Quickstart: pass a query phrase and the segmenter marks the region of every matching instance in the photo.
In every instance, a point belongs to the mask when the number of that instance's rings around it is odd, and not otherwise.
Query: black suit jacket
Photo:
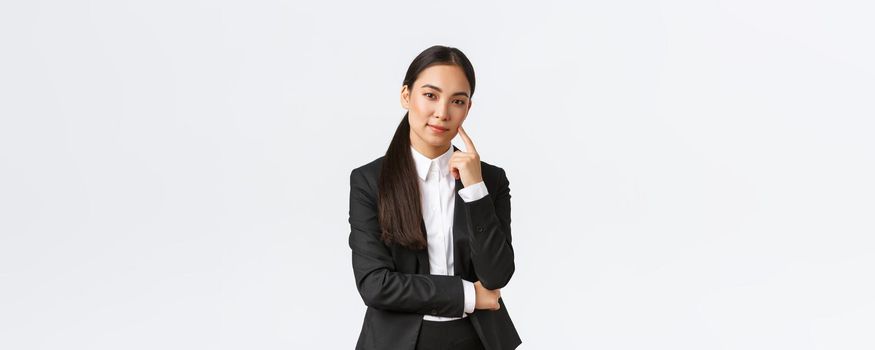
[[[514,272],[514,253],[511,243],[511,215],[509,182],[503,169],[481,161],[482,176],[488,192],[486,196],[470,203],[466,202],[456,192],[453,229],[454,253],[454,276],[430,275],[427,250],[416,251],[395,245],[387,245],[380,240],[380,226],[378,221],[377,182],[384,156],[353,170],[350,176],[349,245],[352,251],[352,263],[357,288],[367,308],[356,349],[414,349],[424,315],[459,317],[464,313],[464,293],[462,279],[474,282],[479,280],[486,289],[505,288]],[[487,350],[515,349],[521,342],[503,300],[499,298],[500,310],[477,310],[468,316]],[[461,180],[456,180],[456,191],[464,187]]]

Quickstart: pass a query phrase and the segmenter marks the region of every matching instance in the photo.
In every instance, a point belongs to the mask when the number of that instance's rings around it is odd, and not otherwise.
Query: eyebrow
[[[435,86],[429,84],[425,84],[420,87],[422,88],[431,88],[437,90],[438,92],[442,92],[443,91],[439,88]],[[460,95],[470,98],[468,94],[466,92],[460,91],[452,94],[451,96],[455,96]]]

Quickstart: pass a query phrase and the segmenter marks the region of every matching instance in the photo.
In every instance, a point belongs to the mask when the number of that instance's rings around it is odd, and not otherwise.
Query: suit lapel
[[[465,202],[458,193],[458,190],[463,188],[462,180],[456,180],[456,189],[454,195],[455,199],[453,225],[453,233],[454,275],[468,276],[467,266],[465,262],[470,261],[469,252],[470,247],[469,234],[465,210]]]
[[[418,264],[417,269],[417,273],[422,274],[430,274],[430,266],[428,260],[428,251],[426,246],[426,249],[418,250],[414,251],[416,255]],[[424,224],[425,223],[421,223],[422,232],[426,232],[426,228]]]
[[[464,276],[468,276],[467,266],[465,262],[470,260],[469,253],[470,246],[469,239],[469,234],[465,210],[465,202],[457,192],[465,186],[460,179],[455,179],[455,185],[454,196],[455,200],[454,204],[453,233],[454,275]],[[459,150],[459,148],[453,145],[454,151]]]

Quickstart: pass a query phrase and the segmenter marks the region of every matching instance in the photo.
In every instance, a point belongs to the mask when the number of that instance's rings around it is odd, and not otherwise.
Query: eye
[[[430,93],[431,92],[427,92],[423,94],[425,96],[429,98],[433,98],[434,94]]]
[[[456,104],[463,105],[467,102],[464,100],[455,100],[454,103],[459,102],[459,103]]]

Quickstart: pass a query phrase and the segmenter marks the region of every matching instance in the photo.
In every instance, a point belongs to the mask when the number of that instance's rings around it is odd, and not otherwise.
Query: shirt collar
[[[455,148],[452,144],[447,151],[434,159],[429,159],[411,146],[411,151],[415,164],[418,176],[423,180],[425,180],[432,166],[437,166],[438,173],[442,175],[444,174],[448,174],[448,164],[451,157],[454,152]]]

